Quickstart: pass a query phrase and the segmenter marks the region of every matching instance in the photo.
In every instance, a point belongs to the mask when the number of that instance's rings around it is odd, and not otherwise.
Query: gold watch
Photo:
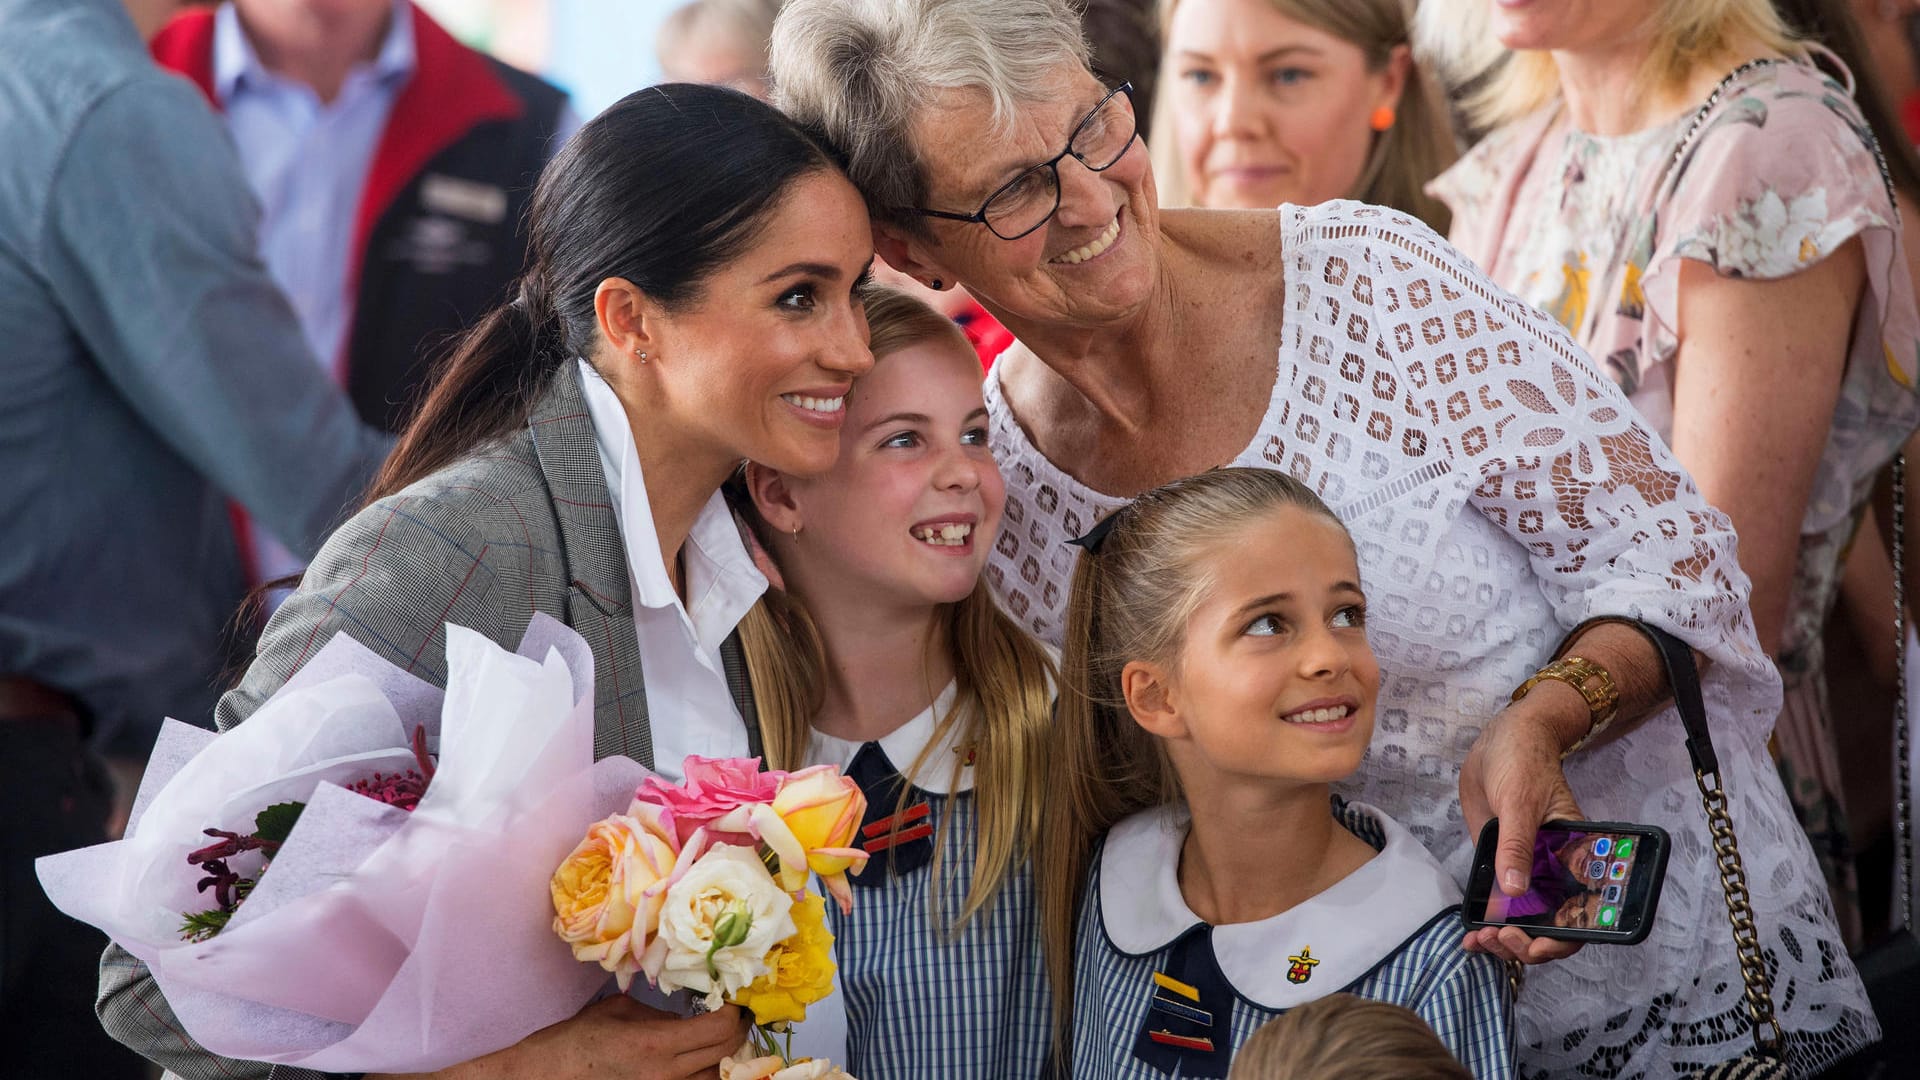
[[[1590,712],[1590,726],[1585,735],[1561,754],[1561,760],[1582,749],[1605,731],[1616,715],[1619,695],[1614,679],[1606,669],[1593,661],[1574,655],[1568,655],[1546,665],[1531,676],[1514,691],[1510,700],[1518,702],[1535,686],[1547,679],[1562,682],[1579,692],[1588,705]]]

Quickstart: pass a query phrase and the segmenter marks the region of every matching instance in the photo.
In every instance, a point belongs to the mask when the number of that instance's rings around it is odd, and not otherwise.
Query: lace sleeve
[[[1370,348],[1383,373],[1397,381],[1406,424],[1403,452],[1420,450],[1466,473],[1472,506],[1527,550],[1534,576],[1563,628],[1603,615],[1626,616],[1661,626],[1767,693],[1773,670],[1757,643],[1747,605],[1750,583],[1736,560],[1736,536],[1726,516],[1705,502],[1663,442],[1645,427],[1629,402],[1552,320],[1499,289],[1423,225],[1389,210],[1351,204],[1338,228],[1358,238],[1372,286]],[[1756,725],[1771,725],[1771,714],[1760,708],[1749,713]],[[1336,269],[1329,264],[1324,280],[1331,286]]]

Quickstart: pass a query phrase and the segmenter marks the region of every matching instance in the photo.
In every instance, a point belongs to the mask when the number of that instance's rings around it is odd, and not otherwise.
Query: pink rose
[[[648,777],[636,794],[635,801],[661,807],[664,819],[684,846],[700,828],[714,826],[718,819],[743,806],[772,803],[787,773],[762,770],[759,758],[718,759],[693,755],[686,758],[684,765],[685,781],[674,785],[659,777]],[[711,841],[752,846],[757,840],[742,830],[714,827],[707,833]]]

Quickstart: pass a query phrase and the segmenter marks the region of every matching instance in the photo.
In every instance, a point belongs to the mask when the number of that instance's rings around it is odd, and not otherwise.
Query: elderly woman
[[[1843,928],[1857,928],[1856,889],[1821,644],[1846,549],[1867,505],[1873,477],[1919,424],[1920,324],[1893,205],[1845,67],[1822,55],[1836,82],[1782,23],[1769,0],[1619,0],[1594,19],[1557,0],[1515,10],[1475,0],[1453,4],[1435,39],[1461,78],[1477,77],[1482,88],[1469,104],[1491,135],[1433,188],[1455,207],[1454,240],[1499,282],[1552,315],[1597,359],[1736,527],[1761,644],[1777,659],[1786,687],[1776,733],[1788,790],[1824,864]]]
[[[1746,1043],[1741,980],[1692,775],[1653,650],[1635,630],[1607,619],[1634,618],[1679,636],[1707,658],[1703,680],[1781,1014],[1801,1072],[1866,1041],[1875,1025],[1826,907],[1818,871],[1764,750],[1780,686],[1754,634],[1733,534],[1619,392],[1555,324],[1499,290],[1423,225],[1392,211],[1346,202],[1264,211],[1160,211],[1127,91],[1095,80],[1067,0],[789,0],[774,34],[776,100],[837,143],[874,216],[877,246],[888,262],[937,289],[961,282],[1018,337],[987,383],[991,438],[1008,480],[1007,522],[989,570],[1007,610],[1042,637],[1057,642],[1076,549],[1065,544],[1134,492],[1225,463],[1283,469],[1309,482],[1352,528],[1370,601],[1370,636],[1385,674],[1375,743],[1351,792],[1402,820],[1462,878],[1469,862],[1469,829],[1500,817],[1497,875],[1510,894],[1522,892],[1537,824],[1552,816],[1656,822],[1677,837],[1658,926],[1640,948],[1594,949],[1535,971],[1519,1004],[1532,1067],[1610,1075],[1668,1072],[1737,1055]],[[1571,952],[1510,927],[1474,938],[1473,945],[1535,961]]]

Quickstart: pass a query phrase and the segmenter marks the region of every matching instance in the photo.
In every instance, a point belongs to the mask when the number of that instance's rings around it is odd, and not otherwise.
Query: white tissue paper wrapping
[[[610,980],[597,966],[578,962],[554,933],[548,880],[591,823],[627,807],[647,770],[624,756],[593,762],[593,660],[586,642],[561,622],[536,614],[516,655],[464,627],[447,626],[448,690],[444,693],[339,633],[245,722],[220,735],[169,719],[159,736],[124,839],[37,860],[42,887],[61,910],[100,929],[148,966],[188,1034],[219,1055],[338,1072],[431,1071],[497,1050],[578,1012]],[[215,906],[185,856],[209,842],[206,827],[250,833],[258,810],[289,799],[309,804],[270,867],[221,933],[202,944],[179,939],[183,914]],[[412,767],[411,734],[424,724],[438,769],[411,814],[344,789],[355,780]]]

